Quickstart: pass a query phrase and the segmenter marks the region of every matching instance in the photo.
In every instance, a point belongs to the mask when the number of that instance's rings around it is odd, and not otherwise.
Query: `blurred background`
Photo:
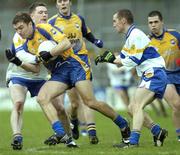
[[[150,11],[154,10],[158,10],[162,12],[164,19],[165,25],[169,28],[180,29],[179,18],[179,12],[180,0],[72,0],[73,6],[73,12],[81,14],[85,19],[87,25],[89,26],[96,37],[102,39],[104,42],[105,48],[110,49],[114,51],[119,51],[124,41],[123,39],[123,35],[120,35],[114,32],[112,25],[112,15],[118,10],[124,8],[130,9],[134,15],[136,25],[143,30],[148,34],[147,20],[147,16]],[[14,33],[11,22],[16,12],[21,11],[26,11],[32,2],[36,2],[33,0],[1,0],[0,7],[0,24],[2,32],[2,38],[0,42],[0,60],[1,64],[0,71],[0,88],[3,88],[0,93],[1,94],[0,98],[4,98],[3,94],[5,90],[5,76],[8,63],[4,55],[4,49],[10,46],[12,41],[12,37]],[[106,65],[98,65],[98,67],[94,67],[94,62],[92,61],[94,81],[93,81],[97,95],[100,98],[104,99],[106,95],[106,89],[105,88],[109,86],[109,81],[107,77],[106,69]],[[55,0],[40,0],[43,2],[48,3],[49,17],[57,13],[55,5]],[[93,45],[87,41],[87,46],[90,52],[90,56],[94,57],[101,51]]]

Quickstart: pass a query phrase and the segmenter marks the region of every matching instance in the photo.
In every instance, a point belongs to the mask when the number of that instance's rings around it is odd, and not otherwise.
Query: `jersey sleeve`
[[[85,20],[81,15],[78,15],[82,23],[82,33],[84,38],[87,34],[91,32],[90,28],[86,25]]]

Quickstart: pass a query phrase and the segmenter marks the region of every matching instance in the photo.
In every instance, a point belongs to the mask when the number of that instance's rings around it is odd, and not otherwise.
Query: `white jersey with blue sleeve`
[[[9,63],[9,65],[7,69],[6,78],[7,81],[13,77],[18,77],[30,80],[42,80],[47,79],[44,77],[47,77],[47,71],[40,69],[40,73],[35,73],[29,72],[20,67],[19,67],[12,63]],[[22,61],[25,62],[29,63],[36,64],[36,56],[35,56],[31,54],[26,52],[22,47],[23,43],[24,45],[25,40],[20,37],[16,32],[13,38],[12,51],[13,52],[15,52],[17,57]],[[41,68],[43,67],[44,68],[42,65]]]
[[[159,54],[156,50],[155,47],[151,46],[150,41],[150,40],[146,35],[145,33],[138,29],[133,25],[132,24],[128,31],[126,35],[126,41],[124,46],[120,54],[122,64],[128,68],[131,68],[129,69],[136,67],[137,72],[138,76],[143,76],[141,75],[145,72],[153,72],[153,68],[156,67],[165,67],[165,63],[163,58]]]

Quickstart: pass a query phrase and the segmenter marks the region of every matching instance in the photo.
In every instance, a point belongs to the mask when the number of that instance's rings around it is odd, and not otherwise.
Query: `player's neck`
[[[59,11],[59,14],[64,17],[68,17],[71,16],[71,11],[66,12],[64,13]]]
[[[157,38],[158,37],[164,34],[162,33],[164,32],[162,28],[160,31],[154,34]]]

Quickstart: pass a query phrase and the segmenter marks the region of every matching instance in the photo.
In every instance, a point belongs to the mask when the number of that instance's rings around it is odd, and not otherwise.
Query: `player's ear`
[[[127,20],[124,18],[121,19],[123,24],[127,23]]]

